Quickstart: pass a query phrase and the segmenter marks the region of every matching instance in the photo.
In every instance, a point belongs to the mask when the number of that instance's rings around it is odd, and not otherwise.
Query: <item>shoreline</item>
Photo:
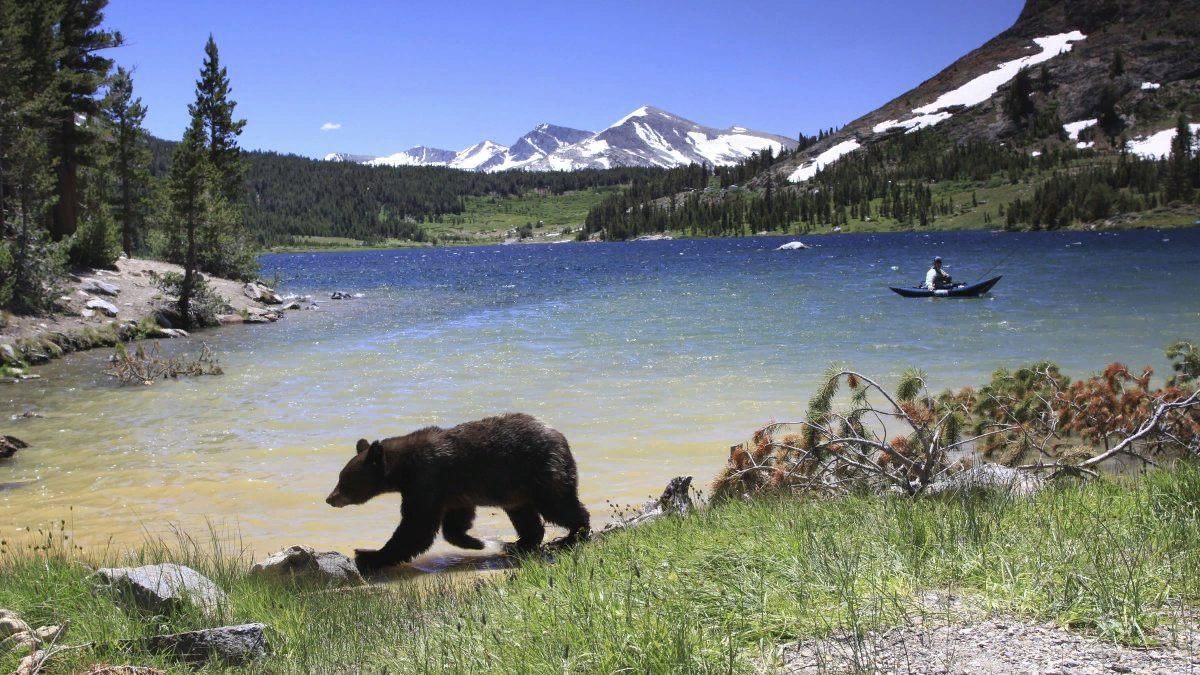
[[[145,339],[188,337],[189,333],[174,327],[159,311],[158,304],[162,298],[155,281],[163,273],[181,271],[181,266],[160,261],[122,257],[115,264],[116,270],[96,269],[75,270],[67,276],[59,298],[59,311],[49,315],[27,316],[6,315],[0,331],[0,370],[4,380],[14,382],[38,377],[25,372],[29,367],[43,364],[67,354]],[[219,326],[238,323],[271,323],[283,317],[285,307],[298,308],[298,303],[285,303],[270,288],[207,275],[209,286],[231,307],[231,314],[221,315]]]
[[[665,235],[676,240],[740,239],[756,237],[807,237],[852,234],[925,234],[974,231],[1013,234],[1037,232],[1111,232],[1145,230],[1168,230],[1200,228],[1200,208],[1173,209],[1168,207],[1161,207],[1152,211],[1117,215],[1102,223],[1079,224],[1055,229],[1020,228],[1011,230],[1000,226],[975,227],[971,226],[932,226],[924,229],[910,228],[897,228],[856,223],[836,229],[827,227],[805,232],[760,231],[744,235],[722,236],[691,235],[681,231],[647,234],[623,240],[597,240],[581,241],[571,238],[518,240],[492,239],[473,241],[457,241],[434,244],[413,242],[375,245],[281,246],[264,249],[261,254],[309,254],[333,252],[397,250],[420,248],[454,248],[474,246],[607,243],[663,240]],[[1152,222],[1142,222],[1150,217]]]
[[[51,664],[56,671],[83,672],[98,663],[129,663],[183,673],[184,658],[153,645],[165,634],[256,626],[266,647],[227,662],[222,652],[203,655],[201,665],[234,671],[338,672],[350,665],[388,671],[467,670],[486,672],[533,670],[679,672],[688,669],[799,672],[847,671],[864,660],[885,670],[905,670],[905,649],[896,647],[897,635],[927,662],[971,670],[981,656],[1015,668],[1109,667],[1118,672],[1189,672],[1200,663],[1200,624],[1196,619],[1196,535],[1186,500],[1200,478],[1194,468],[1079,484],[1019,499],[988,493],[906,500],[875,496],[850,496],[811,501],[770,497],[722,502],[617,532],[552,556],[534,556],[463,575],[390,574],[367,585],[337,577],[268,575],[252,571],[257,558],[205,538],[152,541],[95,556],[80,555],[57,531],[45,546],[0,548],[0,605],[35,625],[71,626]],[[146,622],[139,597],[110,592],[93,576],[95,565],[186,564],[222,599],[208,612],[200,600],[183,597],[155,622]],[[21,654],[0,654],[0,666],[14,667]]]

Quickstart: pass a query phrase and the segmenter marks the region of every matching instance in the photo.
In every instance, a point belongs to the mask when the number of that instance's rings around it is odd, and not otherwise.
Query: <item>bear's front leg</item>
[[[426,504],[410,506],[407,502],[403,504],[401,522],[385,545],[379,550],[356,549],[355,554],[356,565],[364,575],[389,566],[407,562],[431,546],[441,525],[442,515],[440,510],[432,508]]]

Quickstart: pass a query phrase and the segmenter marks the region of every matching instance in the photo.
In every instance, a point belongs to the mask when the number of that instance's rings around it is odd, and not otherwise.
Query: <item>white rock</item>
[[[781,245],[775,250],[799,250],[811,248],[809,246],[799,241],[792,241]]]
[[[114,317],[118,315],[119,310],[116,306],[109,302],[96,298],[94,298],[87,301],[86,306],[87,309],[98,310],[110,317]]]

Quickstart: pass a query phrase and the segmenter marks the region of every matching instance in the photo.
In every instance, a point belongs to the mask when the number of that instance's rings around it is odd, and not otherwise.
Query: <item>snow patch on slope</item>
[[[825,167],[861,147],[857,140],[851,139],[837,144],[823,152],[814,159],[801,165],[789,177],[790,182],[797,183],[809,180]]]
[[[1078,140],[1080,134],[1083,130],[1096,125],[1099,120],[1094,118],[1064,124],[1063,128],[1070,140]]]
[[[1159,159],[1170,156],[1171,145],[1176,135],[1176,128],[1172,127],[1144,137],[1140,137],[1127,142],[1126,149],[1131,153],[1147,159]],[[1200,131],[1200,124],[1190,124],[1189,128],[1193,135],[1193,146],[1196,146],[1196,136]]]
[[[990,99],[1000,87],[1013,79],[1021,69],[1045,62],[1058,55],[1071,51],[1073,42],[1087,39],[1083,33],[1077,30],[1071,32],[1037,38],[1033,41],[1043,50],[1039,53],[1002,63],[994,70],[977,77],[958,88],[942,95],[931,104],[914,109],[914,113],[922,114],[935,112],[955,105],[973,106]]]
[[[1045,62],[1054,57],[1071,50],[1073,42],[1087,39],[1083,32],[1077,31],[1036,38],[1032,41],[1042,49],[1039,53],[999,64],[995,69],[977,77],[957,88],[943,94],[930,104],[913,109],[914,117],[906,121],[891,120],[875,125],[874,132],[880,133],[896,127],[904,127],[907,133],[936,125],[952,117],[945,109],[957,106],[973,106],[988,100],[997,92],[1000,87],[1013,79],[1022,69]]]

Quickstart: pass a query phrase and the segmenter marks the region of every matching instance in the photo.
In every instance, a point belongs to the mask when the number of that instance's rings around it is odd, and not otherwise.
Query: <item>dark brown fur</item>
[[[335,507],[364,503],[381,493],[398,492],[402,495],[401,522],[389,540],[380,550],[356,550],[356,563],[365,572],[412,559],[431,546],[440,527],[446,541],[461,548],[482,549],[484,543],[468,534],[478,506],[504,508],[518,533],[517,550],[532,550],[540,546],[544,535],[543,520],[569,529],[566,543],[587,535],[590,527],[589,513],[578,500],[576,466],[565,436],[529,415],[513,413],[466,423],[447,429],[428,427],[403,436],[372,442],[359,440],[356,456],[342,469],[337,486],[325,501]]]

